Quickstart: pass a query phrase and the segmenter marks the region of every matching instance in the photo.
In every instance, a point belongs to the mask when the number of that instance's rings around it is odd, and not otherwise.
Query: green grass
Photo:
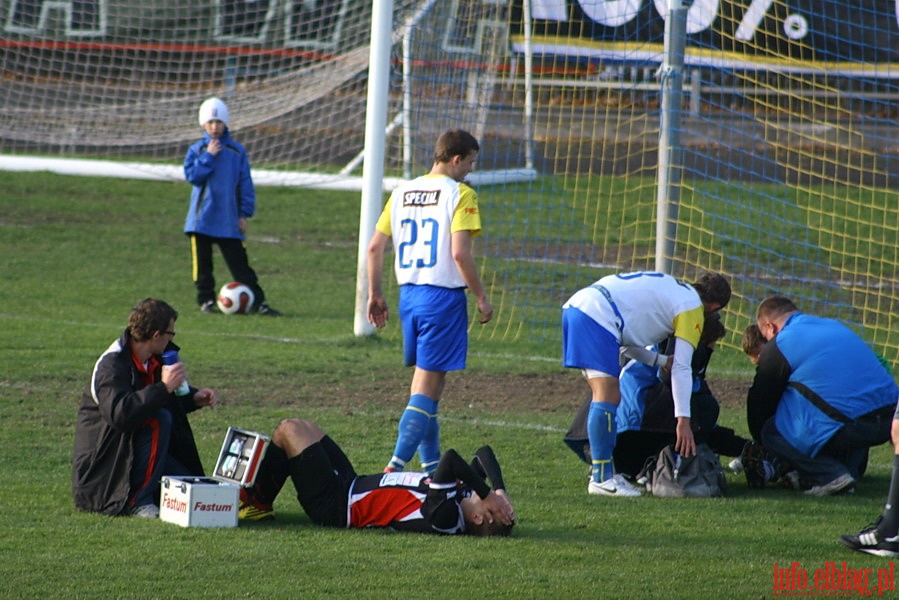
[[[282,319],[201,316],[194,306],[186,238],[180,233],[189,190],[185,184],[135,182],[0,172],[0,396],[0,467],[5,478],[0,490],[0,569],[6,598],[298,598],[302,597],[701,598],[760,598],[772,594],[773,568],[797,562],[811,575],[830,561],[856,568],[884,568],[888,561],[847,552],[835,542],[840,534],[857,530],[879,513],[889,480],[889,450],[883,446],[873,451],[870,471],[854,496],[812,499],[781,490],[749,491],[741,478],[732,476],[729,497],[715,500],[603,499],[586,496],[586,469],[560,441],[578,400],[560,393],[558,398],[524,398],[501,410],[445,404],[441,416],[443,444],[468,454],[485,441],[495,446],[521,521],[510,539],[445,538],[375,531],[337,531],[311,525],[288,489],[277,499],[275,524],[246,524],[227,530],[184,529],[165,523],[76,513],[71,501],[70,462],[76,408],[94,360],[122,330],[130,306],[147,295],[165,298],[182,312],[176,327],[191,380],[220,390],[223,407],[193,414],[192,423],[205,464],[211,467],[228,425],[269,432],[282,417],[303,416],[316,420],[343,445],[361,472],[378,472],[389,455],[409,373],[401,365],[401,340],[395,323],[378,337],[357,339],[352,331],[358,228],[358,194],[269,188],[260,191],[259,215],[250,223],[250,256],[273,305],[286,313]],[[557,344],[506,338],[494,329],[474,331],[468,371],[451,377],[551,377],[560,374]],[[729,348],[716,357],[709,375],[750,379],[745,359]],[[721,421],[746,434],[741,410],[725,410]]]

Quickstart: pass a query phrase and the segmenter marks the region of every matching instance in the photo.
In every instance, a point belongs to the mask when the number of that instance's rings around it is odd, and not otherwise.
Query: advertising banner
[[[899,77],[899,0],[870,0],[865,2],[845,0],[695,0],[688,4],[686,66],[758,69],[775,68],[780,71],[820,71],[876,77]],[[529,0],[533,22],[532,51],[534,55],[553,55],[615,62],[652,64],[662,62],[663,38],[669,0]],[[513,52],[525,52],[523,25],[523,0],[514,0],[511,37]]]

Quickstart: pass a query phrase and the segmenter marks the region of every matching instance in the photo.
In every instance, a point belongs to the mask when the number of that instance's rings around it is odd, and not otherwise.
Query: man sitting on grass
[[[186,381],[186,370],[181,362],[164,366],[162,358],[163,352],[180,349],[173,342],[178,312],[163,300],[147,298],[136,305],[130,312],[127,328],[104,352],[95,363],[77,411],[72,469],[74,504],[80,510],[105,514],[155,518],[159,516],[159,480],[164,475],[203,475],[203,469],[187,414],[204,407],[216,407],[217,395],[213,389],[188,386],[187,394],[179,395],[178,390]]]
[[[359,476],[341,448],[314,423],[303,419],[285,419],[273,432],[270,445],[260,466],[254,486],[241,490],[240,518],[248,520],[273,519],[272,504],[289,476],[292,480],[300,503],[311,520],[320,525],[344,528],[378,527],[425,533],[485,535],[509,535],[515,522],[515,513],[507,495],[498,462],[491,448],[485,445],[477,451],[471,464],[466,463],[453,449],[443,453],[433,477],[423,472],[398,472]],[[485,476],[495,489],[487,484]]]

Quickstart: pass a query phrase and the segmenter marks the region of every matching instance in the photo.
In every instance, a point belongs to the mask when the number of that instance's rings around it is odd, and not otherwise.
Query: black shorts
[[[347,528],[347,506],[349,489],[356,475],[345,456],[336,445],[328,440],[330,444],[320,441],[310,446],[297,456],[288,460],[291,477],[297,492],[297,498],[304,510],[313,522],[321,525]]]

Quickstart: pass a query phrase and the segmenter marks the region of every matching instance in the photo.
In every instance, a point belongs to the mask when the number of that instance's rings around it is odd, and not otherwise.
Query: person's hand
[[[486,296],[478,299],[477,304],[477,309],[482,315],[479,319],[479,323],[484,324],[491,320],[493,313],[493,308]]]
[[[186,379],[186,370],[184,365],[181,361],[172,365],[164,365],[162,368],[162,374],[161,379],[166,388],[169,393],[173,393]]]
[[[215,157],[221,150],[222,146],[220,139],[216,138],[212,138],[208,144],[206,150]]]
[[[247,230],[248,223],[248,219],[245,217],[240,217],[238,220],[238,224],[239,230],[241,234],[245,234]]]
[[[384,327],[388,321],[388,308],[386,302],[383,297],[377,296],[369,299],[367,312],[369,324],[370,323],[378,328]]]
[[[206,406],[214,409],[217,405],[217,397],[215,391],[209,388],[204,388],[197,391],[193,398],[195,405],[199,408]]]
[[[511,519],[511,523],[513,524],[517,521],[517,517],[514,508],[508,495],[504,489],[496,489],[495,494],[503,500],[508,506],[508,510],[507,514]]]
[[[509,526],[514,524],[516,519],[515,512],[509,499],[504,490],[496,490],[489,493],[485,498],[481,500],[481,505],[483,510],[484,518],[490,523],[498,520],[501,524]]]
[[[695,455],[696,451],[696,445],[692,430],[690,426],[690,419],[687,417],[677,417],[675,451],[683,457],[687,457]]]

